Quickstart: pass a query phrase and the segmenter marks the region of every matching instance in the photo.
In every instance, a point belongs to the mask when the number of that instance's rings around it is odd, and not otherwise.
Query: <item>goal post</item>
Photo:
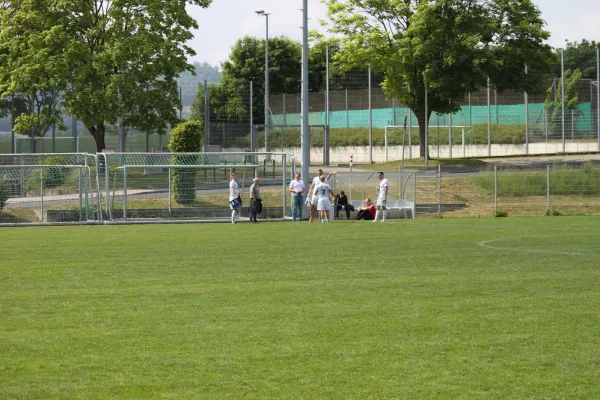
[[[107,153],[98,155],[104,171],[102,175],[103,207],[106,211],[106,221],[129,221],[133,220],[149,222],[190,221],[217,221],[226,220],[229,209],[228,198],[231,175],[234,171],[239,177],[238,183],[244,206],[248,204],[249,197],[248,190],[254,178],[258,178],[264,199],[269,199],[264,206],[268,208],[263,218],[275,219],[287,217],[287,188],[293,173],[293,165],[288,154],[281,153],[232,152],[228,153],[210,152],[212,153]]]

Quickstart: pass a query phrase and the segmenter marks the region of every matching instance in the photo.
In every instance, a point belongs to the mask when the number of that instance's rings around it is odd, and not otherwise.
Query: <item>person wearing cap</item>
[[[298,220],[302,221],[303,201],[303,196],[305,189],[305,185],[301,178],[301,173],[296,171],[295,179],[290,182],[289,188],[289,192],[291,192],[292,200],[292,216],[294,221]]]
[[[389,184],[388,180],[384,178],[384,172],[378,172],[378,177],[380,181],[377,189],[378,197],[376,205],[376,213],[373,222],[377,222],[381,214],[382,217],[381,222],[385,222],[387,217],[387,197]]]
[[[231,220],[232,224],[235,224],[240,213],[242,204],[239,187],[237,181],[237,176],[235,172],[231,174],[231,180],[229,184],[229,195],[230,209],[232,210],[231,215]],[[239,203],[235,206],[231,203],[237,199]]]

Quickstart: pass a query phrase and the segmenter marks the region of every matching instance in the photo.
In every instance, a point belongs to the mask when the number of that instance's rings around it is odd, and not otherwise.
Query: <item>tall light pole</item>
[[[269,127],[268,129],[269,121],[269,49],[268,45],[269,35],[268,33],[269,29],[269,14],[263,10],[257,10],[256,13],[266,18],[266,28],[265,51],[265,91],[264,100],[265,104],[264,108],[265,120],[265,152],[268,152],[268,137]]]
[[[302,19],[303,23],[302,38],[302,51],[301,94],[302,101],[301,110],[302,117],[301,122],[302,165],[302,178],[305,182],[309,182],[310,152],[310,134],[308,117],[309,115],[309,101],[308,94],[309,90],[308,79],[308,65],[309,67],[308,58],[308,0],[302,0],[302,9],[303,15]]]

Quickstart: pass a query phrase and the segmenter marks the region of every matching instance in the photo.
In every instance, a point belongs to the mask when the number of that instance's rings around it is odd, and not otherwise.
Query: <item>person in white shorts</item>
[[[329,222],[330,208],[331,208],[330,195],[334,195],[333,191],[326,181],[324,175],[319,176],[320,182],[315,189],[315,193],[314,197],[317,197],[317,209],[319,213],[319,218],[322,223]]]
[[[309,222],[313,222],[317,209],[318,197],[316,194],[315,189],[321,182],[320,178],[323,177],[324,179],[324,174],[322,169],[319,169],[316,176],[313,180],[309,189],[308,193],[307,202],[310,197],[310,211]],[[323,183],[329,183],[326,178]]]
[[[376,214],[373,222],[377,222],[380,216],[383,216],[381,222],[385,222],[387,215],[387,197],[389,184],[388,180],[384,178],[384,173],[379,171],[378,176],[380,181],[377,188],[377,192],[378,196],[376,206]]]
[[[237,198],[241,200],[239,187],[237,181],[237,177],[236,173],[232,173],[231,177],[232,179],[229,184],[229,202]],[[230,209],[232,210],[231,215],[231,221],[234,225],[241,211],[241,207],[235,208],[230,204]]]

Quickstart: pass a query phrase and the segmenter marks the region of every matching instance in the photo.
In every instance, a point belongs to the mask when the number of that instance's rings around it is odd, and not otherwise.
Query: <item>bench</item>
[[[393,212],[388,214],[388,217],[392,217],[396,214],[396,210],[403,215],[404,219],[412,218],[413,220],[415,217],[415,203],[405,200],[399,200],[395,201],[390,201],[388,205],[387,204],[387,209]],[[349,202],[354,206],[355,210],[357,210],[361,207],[365,206],[367,204],[363,201],[357,200],[353,200]],[[408,215],[410,211],[410,218]],[[375,202],[372,204],[376,204]]]

